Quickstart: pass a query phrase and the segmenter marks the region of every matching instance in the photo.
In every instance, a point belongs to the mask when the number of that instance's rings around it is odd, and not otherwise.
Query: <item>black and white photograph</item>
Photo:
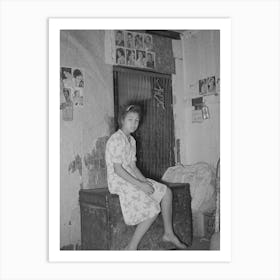
[[[146,66],[147,68],[151,68],[154,69],[155,67],[155,53],[151,52],[146,52],[147,59],[146,60]]]
[[[135,66],[136,59],[135,50],[131,49],[126,49],[126,65],[129,66]]]
[[[145,33],[141,33],[137,32],[122,30],[118,30],[113,32],[115,37],[119,44],[115,43],[115,61],[116,65],[124,65],[130,67],[149,68],[158,71],[155,64],[156,60],[156,52],[152,51],[153,49],[153,35]],[[120,43],[122,40],[122,34],[124,34],[125,42],[124,44],[125,48],[121,48],[117,45],[123,45]],[[167,61],[170,61],[171,57],[167,57]],[[159,36],[156,40],[162,41]]]
[[[65,102],[69,104],[70,103],[72,102],[72,96],[71,92],[72,92],[71,88],[63,88],[63,94],[65,98]]]
[[[134,48],[134,33],[132,32],[127,31],[126,33],[125,31],[125,47],[132,49]]]
[[[207,92],[210,93],[216,93],[216,80],[215,76],[210,76],[212,77],[208,77],[207,80]]]
[[[200,104],[196,104],[195,112],[186,119],[186,112],[194,110],[191,105],[178,106],[174,99],[193,98],[193,92],[184,86],[183,80],[175,77],[186,76],[185,80],[190,86],[195,76],[200,89],[196,96],[215,91],[215,78],[212,74],[220,75],[220,30],[197,30],[194,37],[189,30],[158,30],[138,32],[119,30],[60,30],[60,65],[78,64],[82,67],[61,67],[61,71],[66,77],[72,75],[74,86],[71,96],[64,88],[66,103],[71,105],[64,108],[60,123],[60,251],[90,250],[115,251],[220,251],[219,235],[220,231],[220,110],[219,95],[209,102],[204,96]],[[104,48],[104,41],[106,37],[110,38],[110,32],[114,32],[116,38],[111,47]],[[176,57],[185,57],[186,52],[192,59],[180,61],[185,67],[176,67]],[[202,74],[199,69],[209,69],[209,78],[201,79]],[[151,51],[155,39],[163,49]],[[115,51],[115,56],[110,60],[100,57],[100,53],[110,56]],[[156,57],[167,64],[154,65]],[[91,77],[84,86],[84,73]],[[205,61],[197,60],[202,54],[207,54]],[[128,48],[133,41],[135,39],[135,48]],[[89,44],[96,46],[90,50],[86,50]],[[192,71],[192,77],[187,76],[186,71]],[[180,49],[180,54],[172,55]],[[83,100],[83,93],[88,97]],[[125,47],[121,47],[124,39]],[[201,137],[202,133],[208,137]]]
[[[83,89],[79,87],[76,87],[73,91],[73,104],[76,106],[83,106]]]
[[[219,93],[220,93],[220,78],[218,77],[216,77],[216,92]]]
[[[202,95],[207,94],[208,90],[208,85],[206,77],[205,79],[203,79],[199,80],[199,94]]]
[[[115,33],[115,44],[116,46],[120,46],[124,47],[124,35],[123,31],[120,30],[116,30]]]
[[[142,67],[140,68],[146,67],[146,52],[141,50],[137,50],[136,53],[136,60],[135,65],[138,67]]]
[[[75,69],[74,67],[73,72],[74,83],[75,87],[84,88],[84,83],[85,83],[84,79],[84,75],[82,70],[77,68]]]
[[[74,85],[73,81],[72,68],[70,67],[61,67],[60,70],[60,78],[62,82],[64,88],[72,88]]]
[[[30,0],[2,0],[0,4],[0,230],[0,279],[11,280],[77,280],[137,280],[234,280],[280,280],[280,216],[279,209],[280,131],[279,60],[280,38],[280,0],[172,1],[112,1],[44,0],[42,5]],[[15,74],[18,68],[24,68],[24,74]],[[32,79],[25,94],[22,89]]]
[[[60,76],[62,80],[71,79],[72,79],[72,68],[66,67],[61,67]]]
[[[134,38],[134,42],[135,48],[139,50],[143,50],[143,34],[139,33],[136,33]]]
[[[122,65],[126,64],[125,53],[125,49],[123,48],[117,48],[116,51],[116,64],[118,64]]]
[[[144,37],[144,46],[145,50],[150,51],[153,49],[153,40],[151,35],[145,34]]]

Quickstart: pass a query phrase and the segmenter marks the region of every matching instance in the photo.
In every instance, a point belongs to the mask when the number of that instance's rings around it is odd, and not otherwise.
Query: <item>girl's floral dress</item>
[[[121,163],[123,168],[133,176],[136,177],[129,164],[136,160],[136,140],[130,135],[130,141],[121,129],[120,129],[111,136],[107,142],[105,156],[107,168],[107,174],[108,188],[110,193],[119,195],[120,203],[125,223],[128,225],[135,225],[149,218],[151,218],[160,212],[160,202],[166,191],[167,186],[149,178],[147,179],[153,184],[154,192],[152,195],[147,195],[142,191],[137,189],[137,187],[119,176],[114,171],[113,163]]]

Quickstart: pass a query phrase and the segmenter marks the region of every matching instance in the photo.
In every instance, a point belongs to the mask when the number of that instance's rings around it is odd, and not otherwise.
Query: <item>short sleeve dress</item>
[[[149,218],[153,217],[161,211],[160,203],[166,191],[167,186],[154,180],[147,178],[152,184],[155,192],[151,195],[148,195],[129,182],[125,180],[114,172],[114,163],[121,163],[123,168],[133,176],[136,177],[130,166],[131,162],[136,161],[136,142],[132,135],[129,141],[127,137],[121,129],[118,129],[108,140],[106,146],[105,156],[107,168],[107,174],[108,188],[110,193],[119,195],[120,203],[124,220],[127,225],[135,225]]]

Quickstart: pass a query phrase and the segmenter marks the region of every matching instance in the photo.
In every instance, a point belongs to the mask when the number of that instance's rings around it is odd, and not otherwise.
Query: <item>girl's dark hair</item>
[[[129,104],[131,105],[126,105],[120,108],[118,116],[118,125],[120,129],[122,126],[122,122],[125,118],[128,113],[130,112],[137,113],[139,117],[140,120],[142,116],[142,111],[140,106],[135,104]]]

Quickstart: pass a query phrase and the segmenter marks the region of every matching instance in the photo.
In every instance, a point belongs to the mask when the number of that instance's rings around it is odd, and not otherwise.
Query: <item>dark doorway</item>
[[[133,136],[134,136],[137,142],[137,166],[145,176],[159,181],[167,168],[175,165],[174,152],[174,124],[172,100],[172,80],[170,75],[121,67],[114,67],[114,92],[115,126],[117,130],[117,119],[119,107],[125,104],[130,103],[140,104],[144,113],[143,119],[138,129]]]

